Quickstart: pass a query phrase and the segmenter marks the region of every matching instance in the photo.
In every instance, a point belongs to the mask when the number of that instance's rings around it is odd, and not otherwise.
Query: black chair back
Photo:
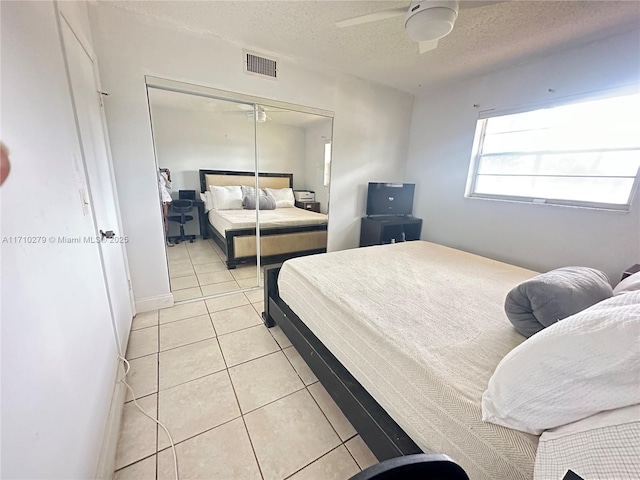
[[[179,199],[171,201],[171,209],[179,213],[189,213],[193,208],[193,201],[185,199]]]

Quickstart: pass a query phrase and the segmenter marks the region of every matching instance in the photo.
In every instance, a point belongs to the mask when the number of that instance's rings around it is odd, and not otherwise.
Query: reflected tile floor
[[[176,302],[238,290],[256,285],[256,264],[243,265],[231,270],[227,270],[225,255],[215,242],[209,238],[205,240],[198,238],[193,243],[185,242],[167,248],[171,289]]]
[[[278,327],[267,329],[261,322],[262,296],[247,292],[194,302],[136,316],[127,357],[132,359],[132,369],[127,378],[144,409],[167,426],[176,444],[180,479],[344,480],[375,463],[376,459]],[[119,440],[114,480],[174,479],[173,455],[165,432],[135,408],[131,397],[127,397]],[[192,275],[186,266],[181,272]]]

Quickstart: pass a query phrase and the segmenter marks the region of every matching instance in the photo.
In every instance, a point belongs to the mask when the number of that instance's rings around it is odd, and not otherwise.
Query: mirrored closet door
[[[332,113],[228,92],[148,77],[147,89],[158,171],[159,204],[166,227],[166,249],[171,287],[175,302],[245,290],[262,288],[261,265],[281,262],[289,258],[326,251],[331,155]]]
[[[258,128],[258,157],[261,171],[272,171],[291,172],[293,176],[293,187],[295,198],[294,206],[313,212],[328,214],[333,119],[321,115],[279,107],[257,104]],[[328,217],[317,217],[318,222],[328,222]]]
[[[256,224],[256,210],[243,209],[241,183],[249,187],[256,174],[255,129],[252,106],[230,101],[149,87],[148,93],[159,180],[160,197],[166,240],[170,282],[175,301],[185,300],[224,293],[258,285],[258,270],[256,262],[228,269],[223,243],[209,227],[212,221],[221,232],[229,214],[240,214],[249,226]],[[215,172],[243,172],[247,174],[242,182],[231,181],[225,186],[224,175]],[[218,194],[220,210],[212,210],[210,206],[214,193]],[[237,184],[237,189],[223,188]],[[240,106],[248,110],[248,114]]]

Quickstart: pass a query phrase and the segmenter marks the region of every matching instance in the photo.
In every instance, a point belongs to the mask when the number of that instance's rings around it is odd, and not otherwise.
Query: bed
[[[328,215],[293,207],[273,210],[260,210],[260,244],[261,260],[263,264],[283,261],[294,257],[326,252]],[[232,269],[240,264],[255,262],[257,253],[255,221],[255,212],[251,210],[210,210],[207,214],[207,231],[225,253],[227,268]],[[201,191],[205,192],[212,186],[255,185],[255,176],[253,172],[248,172],[213,170],[199,170]],[[258,173],[259,188],[293,188],[293,175],[285,173]]]
[[[575,402],[582,397],[563,382],[559,391],[544,372],[562,372],[569,376],[583,368],[580,357],[609,358],[622,380],[617,387],[637,396],[639,358],[633,343],[640,335],[640,292],[609,298],[546,329],[527,341],[510,324],[503,309],[505,298],[512,288],[535,277],[538,273],[428,242],[416,241],[336,252],[292,260],[265,268],[265,310],[262,317],[267,327],[279,326],[380,461],[416,453],[440,453],[452,457],[473,480],[532,479],[541,480],[561,480],[570,467],[577,466],[587,478],[638,478],[640,451],[636,436],[640,430],[639,405],[605,412],[597,407],[590,417],[536,434],[483,421],[485,396],[506,358],[512,361],[532,346],[543,344],[544,358],[519,364],[514,385],[528,384],[527,377],[538,376],[564,399],[548,404],[551,410],[593,402]],[[602,342],[599,329],[607,327],[603,318],[617,318],[612,324],[624,326],[613,342]],[[571,355],[568,346],[578,337],[578,361],[573,371],[555,359]],[[594,331],[579,330],[577,336],[569,329],[588,324],[596,325]],[[627,356],[624,370],[613,352],[620,350]],[[601,382],[594,369],[586,371],[586,379]],[[604,390],[619,398],[618,391],[606,384]],[[596,339],[595,347],[585,347],[588,338]],[[554,349],[548,350],[547,338],[556,342]],[[609,375],[605,361],[600,375]],[[527,406],[532,396],[520,396]],[[567,336],[557,343],[558,332]],[[524,376],[534,365],[535,374]],[[617,321],[627,316],[634,321]],[[593,448],[593,456],[583,453]],[[576,375],[575,384],[583,382]]]

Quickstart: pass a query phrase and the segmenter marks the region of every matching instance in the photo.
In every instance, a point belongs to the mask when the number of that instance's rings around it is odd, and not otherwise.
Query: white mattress
[[[310,329],[404,430],[424,451],[448,454],[464,468],[471,479],[503,480],[532,479],[538,437],[484,422],[481,418],[481,397],[497,364],[512,349],[525,339],[514,330],[504,313],[503,306],[505,295],[517,284],[534,276],[535,272],[431,243],[417,241],[337,252],[288,260],[281,269],[278,284],[281,297]]]
[[[640,404],[603,412],[579,421],[543,432],[540,438],[535,465],[535,480],[561,480],[569,468],[585,480],[637,480],[640,476]]]
[[[260,210],[259,215],[261,228],[282,227],[309,225],[317,225],[326,224],[328,220],[327,215],[294,207],[292,208],[278,208],[274,210]],[[223,235],[227,230],[234,229],[255,227],[256,218],[256,214],[254,210],[246,210],[210,210],[208,213],[209,222],[215,229]]]

